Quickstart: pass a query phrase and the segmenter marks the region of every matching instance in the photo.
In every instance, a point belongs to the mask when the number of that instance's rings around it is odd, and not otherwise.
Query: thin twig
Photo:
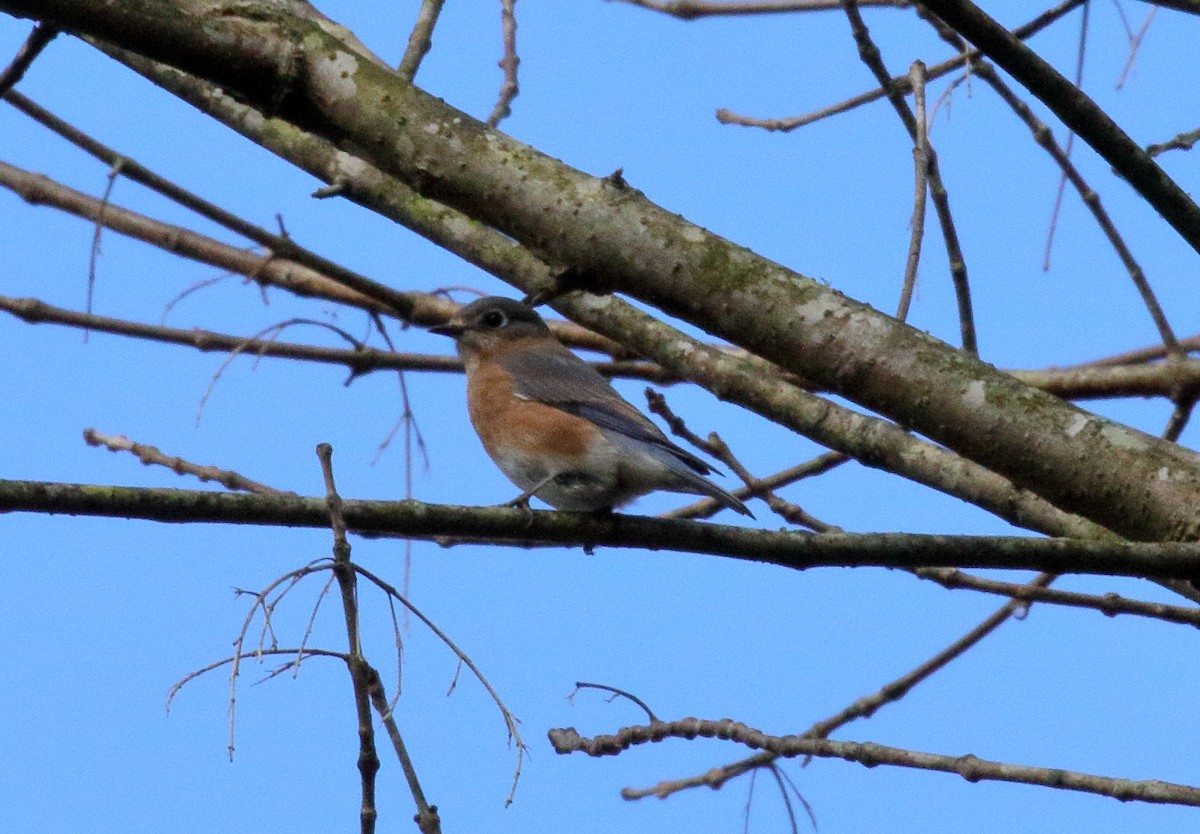
[[[744,500],[755,496],[757,488],[773,490],[807,478],[819,476],[853,459],[841,452],[827,452],[811,460],[757,480],[754,488],[747,486],[730,491],[738,498]],[[715,498],[704,498],[693,503],[662,514],[662,518],[691,519],[709,518],[725,507]]]
[[[947,589],[968,589],[1031,602],[1043,602],[1066,606],[1097,610],[1109,617],[1125,614],[1200,627],[1200,608],[1180,606],[1129,599],[1114,593],[1094,595],[1048,588],[1032,584],[1020,585],[967,574],[955,569],[918,568],[913,573],[920,578],[930,580]]]
[[[1042,58],[969,0],[923,0],[923,5],[973,43],[989,58],[1049,107],[1066,126],[1073,130],[1116,170],[1169,225],[1195,250],[1200,251],[1200,205],[1121,129],[1105,111]]]
[[[105,224],[105,215],[109,208],[111,195],[115,185],[116,179],[121,170],[122,160],[116,160],[108,172],[106,186],[94,219],[94,229],[89,254],[85,309],[87,313],[91,313],[93,309],[94,293],[97,277],[96,269],[101,252],[101,244],[102,234]],[[89,334],[86,328],[83,332],[83,341],[87,343]]]
[[[1152,157],[1156,156],[1171,150],[1191,150],[1200,140],[1200,128],[1179,134],[1164,143],[1155,143],[1147,146],[1146,151]]]
[[[762,498],[769,508],[787,522],[824,533],[843,532],[842,528],[825,522],[810,514],[797,504],[786,501],[752,475],[717,434],[713,433],[706,439],[699,437],[688,428],[685,421],[670,409],[663,395],[647,387],[645,394],[650,410],[664,419],[673,433],[727,465],[746,485],[749,495]]]
[[[198,328],[186,329],[152,325],[73,311],[51,305],[34,298],[13,298],[0,295],[0,310],[8,312],[29,323],[51,323],[190,347],[202,352],[226,352],[237,351],[239,355],[266,356],[344,366],[350,371],[350,380],[377,370],[408,370],[435,373],[462,373],[463,362],[455,356],[383,351],[354,341],[359,347],[344,349],[230,335]],[[679,378],[651,362],[630,360],[590,363],[606,377],[631,379],[670,385],[679,382]],[[570,333],[583,330],[575,327]]]
[[[625,690],[603,684],[586,682],[575,682],[576,691],[567,698],[572,702],[577,691],[584,688],[596,689],[613,693],[610,701],[618,697],[624,697],[643,709],[652,723],[660,721],[647,704],[640,698]]]
[[[1074,187],[1122,262],[1149,312],[1168,352],[1181,357],[1183,351],[1143,271],[1101,203],[1099,195],[1091,188],[1070,159],[1070,148],[1059,148],[1049,127],[1003,82],[990,64],[980,61],[974,63],[975,74],[986,82],[1028,127],[1037,143],[1046,150],[1061,169],[1063,182],[1069,182]],[[1048,257],[1050,243],[1048,239],[1046,252]],[[1052,226],[1058,221],[1056,217],[1051,220]]]
[[[976,356],[978,349],[966,263],[950,209],[948,194],[940,173],[937,154],[926,138],[925,146],[928,162],[929,188],[942,232],[949,263],[949,268],[958,308],[962,350]],[[916,118],[905,100],[903,92],[893,82],[858,10],[855,0],[843,0],[843,5],[861,58],[885,90],[888,97],[913,142],[917,140]]]
[[[501,0],[501,19],[503,38],[503,57],[498,63],[503,72],[503,80],[497,101],[486,123],[492,127],[498,126],[500,122],[511,114],[511,103],[519,93],[518,72],[519,60],[516,44],[516,31],[517,25],[514,8],[516,0]]]
[[[737,114],[726,108],[719,109],[716,114],[717,120],[722,123],[787,132],[850,110],[882,98],[887,94],[885,88],[880,86],[840,102],[800,116],[778,119],[762,119]],[[1066,0],[1040,14],[1027,23],[1013,30],[1013,35],[1020,39],[1025,39],[1042,30],[1085,3],[1087,0]],[[928,68],[926,75],[926,81],[938,79],[959,69],[982,54],[973,48],[967,53],[961,54]],[[897,76],[890,79],[894,88],[903,93],[912,92],[908,76]]]
[[[255,594],[255,598],[243,621],[242,625],[234,642],[234,653],[230,661],[228,713],[229,720],[228,755],[232,762],[235,748],[234,742],[235,736],[237,692],[237,681],[240,674],[241,660],[247,657],[255,657],[266,652],[260,642],[255,652],[244,652],[244,645],[256,612],[261,610],[264,618],[264,631],[270,627],[271,613],[280,600],[306,576],[329,568],[328,562],[322,560],[288,572],[277,578],[261,591]],[[269,594],[282,585],[287,585],[274,601],[268,602]],[[176,691],[190,678],[186,678],[172,690]],[[311,649],[306,653],[314,653]]]
[[[903,322],[907,318],[917,278],[923,240],[928,188],[929,155],[928,130],[925,108],[925,79],[926,67],[919,59],[910,66],[909,77],[914,93],[915,122],[916,132],[913,149],[914,167],[914,204],[910,223],[911,233],[902,287],[896,318]]]
[[[517,758],[511,790],[506,800],[506,807],[512,803],[521,773],[526,746],[519,732],[519,719],[511,712],[500,698],[498,693],[468,655],[454,643],[452,639],[421,611],[416,607],[393,586],[375,574],[359,565],[354,565],[355,571],[379,588],[389,597],[399,602],[433,632],[443,644],[447,646],[470,671],[485,689],[501,713],[510,739],[515,743],[517,750]]]
[[[428,304],[421,294],[400,292],[357,273],[298,244],[286,235],[272,233],[233,214],[157,174],[145,166],[106,146],[38,105],[16,91],[11,91],[4,99],[25,114],[113,168],[118,168],[122,175],[166,197],[172,201],[268,249],[272,256],[301,265],[320,274],[328,281],[336,282],[356,296],[363,296],[391,311],[403,319],[426,324],[435,323],[420,309]]]
[[[327,443],[319,443],[316,448],[324,481],[333,539],[333,557],[332,570],[340,589],[348,645],[347,662],[353,688],[358,727],[359,743],[358,767],[361,777],[360,829],[363,834],[373,834],[378,814],[376,803],[376,776],[381,765],[375,743],[371,710],[369,666],[363,653],[359,623],[359,611],[357,595],[357,578],[351,562],[351,548],[346,535],[346,526],[342,511],[342,500],[336,489],[332,463],[332,447]],[[418,809],[418,814],[428,806],[411,760],[404,754],[399,760]]]
[[[1127,31],[1129,38],[1129,55],[1115,86],[1116,90],[1121,90],[1131,71],[1139,49],[1157,12],[1157,6],[1149,10],[1137,34]],[[1122,19],[1125,16],[1122,10]],[[1118,9],[1122,8],[1118,3]]]
[[[408,81],[413,80],[423,59],[431,49],[433,31],[436,26],[445,0],[422,0],[413,29],[409,37],[405,51],[396,69],[398,75]]]
[[[102,446],[114,452],[123,451],[131,452],[145,465],[159,465],[170,469],[179,475],[188,474],[193,475],[203,482],[214,481],[229,489],[267,495],[297,495],[293,492],[283,491],[251,480],[236,472],[215,467],[195,464],[177,456],[167,456],[156,447],[135,442],[122,435],[111,436],[101,433],[92,428],[86,428],[83,433],[84,440],[91,446]]]
[[[1047,273],[1050,268],[1050,257],[1060,215],[1067,177],[1065,168],[1058,179],[1055,197],[1047,232],[1047,238],[1044,248],[1042,270]],[[1091,3],[1083,5],[1076,54],[1076,63],[1074,83],[1076,87],[1082,89],[1087,37],[1089,26]],[[1074,130],[1068,132],[1063,154],[1066,159],[1070,159],[1075,138]]]
[[[313,325],[333,332],[355,345],[356,351],[362,347],[355,338],[344,330],[326,322],[310,319],[294,318],[270,325],[254,335],[243,344],[233,348],[213,374],[199,400],[196,411],[196,425],[200,424],[207,402],[223,374],[236,358],[245,351],[246,345],[262,343],[259,338],[267,334],[278,334],[290,327],[298,325]]]
[[[754,15],[838,10],[841,0],[622,0],[628,4],[669,15],[684,20],[691,20],[704,17],[723,16],[750,16]],[[903,9],[912,6],[911,0],[865,0],[861,5],[888,8]]]
[[[45,48],[60,31],[43,20],[36,24],[28,37],[7,67],[0,71],[0,97],[9,92],[24,76],[28,69]]]
[[[294,648],[260,648],[234,656],[227,657],[190,672],[171,686],[166,699],[166,708],[169,713],[175,699],[186,685],[211,671],[242,660],[261,660],[264,656],[289,655],[294,658],[286,664],[270,673],[269,678],[277,677],[281,672],[298,664],[301,656],[315,656],[335,658],[345,661],[346,657],[344,653],[317,648],[298,647]]]
[[[885,685],[875,692],[861,698],[833,715],[814,724],[802,734],[803,738],[824,738],[839,728],[857,719],[870,717],[883,706],[900,700],[919,684],[963,654],[1010,619],[1015,614],[1028,608],[1028,602],[1011,599],[964,635],[907,673]],[[771,764],[775,757],[770,753],[757,753],[749,757],[709,771],[701,776],[662,783],[638,794],[662,797],[681,790],[702,785],[717,788],[727,781],[753,769]],[[1054,580],[1054,575],[1042,574],[1025,587],[1044,587]],[[628,798],[639,798],[631,794]]]

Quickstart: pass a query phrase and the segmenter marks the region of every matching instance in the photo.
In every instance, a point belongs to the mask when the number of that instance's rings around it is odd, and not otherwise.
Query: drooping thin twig
[[[815,834],[818,829],[817,821],[814,809],[800,791],[790,776],[780,766],[772,764],[767,767],[775,779],[785,803],[794,834],[798,833],[798,827],[795,814],[789,797],[789,793],[798,799],[805,811]]]
[[[196,411],[196,422],[199,426],[206,405],[220,378],[236,358],[245,351],[247,345],[260,343],[262,337],[268,334],[280,334],[288,328],[299,325],[308,325],[326,329],[338,335],[355,346],[355,351],[362,348],[355,338],[341,328],[322,321],[300,318],[294,318],[270,325],[252,336],[243,344],[233,348],[213,374],[199,400]]]
[[[230,666],[228,707],[229,731],[227,750],[231,762],[234,756],[237,695],[237,684],[241,669],[242,658],[257,657],[265,653],[262,643],[252,653],[244,650],[245,642],[256,613],[261,610],[263,617],[263,634],[271,627],[271,614],[275,606],[306,576],[329,568],[328,561],[319,561],[290,571],[277,578],[256,594],[234,642],[234,653],[228,661]],[[194,673],[172,687],[172,693],[177,692],[187,681],[196,677]],[[269,595],[282,586],[283,590],[272,601]],[[223,661],[207,668],[214,668],[227,662]],[[272,651],[278,647],[271,646]],[[315,653],[310,649],[307,653]]]
[[[903,322],[907,318],[917,278],[923,240],[928,187],[929,150],[925,101],[925,79],[926,67],[919,59],[910,66],[909,76],[914,94],[915,124],[916,130],[913,149],[914,167],[914,205],[910,222],[911,232],[902,288],[895,317]]]
[[[426,472],[428,472],[430,464],[427,448],[412,406],[405,373],[402,369],[397,375],[400,390],[402,407],[401,412],[395,423],[378,446],[371,460],[372,467],[379,461],[397,432],[403,429],[404,493],[405,500],[412,498],[414,456],[413,451],[414,439]],[[407,538],[404,542],[404,560],[401,590],[405,596],[409,595],[412,563],[412,540]],[[408,609],[404,608],[404,629],[408,628]],[[388,339],[389,347],[392,342]]]
[[[1099,195],[1091,188],[1070,159],[1070,148],[1060,148],[1053,138],[1053,133],[1011,89],[998,75],[989,63],[981,61],[974,64],[975,74],[986,82],[1028,127],[1037,143],[1046,150],[1061,169],[1063,184],[1070,181],[1125,267],[1153,321],[1168,352],[1180,356],[1184,353],[1144,273],[1102,204]],[[1048,257],[1050,241],[1048,239],[1046,252]]]
[[[1050,257],[1060,215],[1067,178],[1065,169],[1060,175],[1056,188],[1056,192],[1047,232],[1047,238],[1044,248],[1042,270],[1047,273],[1050,268]],[[1077,88],[1082,89],[1087,37],[1089,26],[1091,3],[1083,5],[1077,48],[1074,83]],[[1067,159],[1071,157],[1075,136],[1074,131],[1068,131],[1063,155]]]
[[[105,215],[109,207],[111,195],[115,185],[116,179],[121,170],[122,160],[116,160],[108,172],[106,186],[94,219],[94,227],[88,262],[88,269],[86,293],[85,311],[90,314],[93,310],[94,293],[97,277],[96,269],[101,252],[101,244],[102,234],[105,224]],[[85,328],[83,332],[83,341],[88,342],[88,332]]]
[[[171,686],[166,699],[166,708],[169,713],[175,699],[187,684],[210,672],[231,664],[245,660],[259,660],[267,656],[292,656],[292,660],[270,673],[268,677],[273,678],[282,672],[298,664],[300,658],[306,656],[330,657],[345,661],[344,653],[317,648],[299,647],[291,648],[275,647],[273,648],[257,648],[253,651],[245,652],[238,656],[227,657],[190,672]]]
[[[575,695],[578,690],[586,688],[596,689],[612,693],[613,697],[611,700],[617,697],[623,697],[631,701],[645,711],[651,723],[660,721],[647,704],[640,698],[625,690],[603,684],[586,682],[575,682],[576,691],[568,697],[568,701],[573,701]]]
[[[392,585],[375,574],[359,565],[354,565],[355,571],[380,589],[390,598],[399,602],[432,631],[443,644],[447,646],[472,673],[484,688],[500,711],[508,733],[517,750],[517,757],[511,789],[506,801],[506,807],[512,803],[521,773],[526,746],[519,731],[519,720],[506,706],[497,692],[468,655],[426,615],[411,603]]]
[[[939,221],[949,261],[949,269],[958,307],[962,349],[969,354],[978,355],[978,349],[967,269],[950,208],[948,194],[941,174],[936,152],[926,139],[927,169],[930,191]],[[858,10],[855,0],[842,0],[861,59],[875,76],[877,81],[886,91],[887,96],[900,118],[912,141],[917,139],[916,118],[906,102],[903,92],[896,88]]]

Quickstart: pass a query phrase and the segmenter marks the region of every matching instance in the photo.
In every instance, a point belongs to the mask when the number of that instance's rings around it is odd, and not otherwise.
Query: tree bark
[[[617,175],[596,179],[524,145],[405,82],[299,2],[215,3],[210,0],[156,0],[103,4],[85,0],[0,0],[0,10],[49,22],[69,32],[101,39],[209,79],[266,113],[289,120],[368,160],[416,190],[516,239],[579,286],[599,292],[621,292],[675,315],[932,439],[1066,509],[1136,540],[1194,540],[1200,528],[1200,458],[1192,452],[1074,407],[798,273],[733,244],[652,203]]]

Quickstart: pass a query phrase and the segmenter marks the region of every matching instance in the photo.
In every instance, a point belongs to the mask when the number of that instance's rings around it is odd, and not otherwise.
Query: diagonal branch
[[[922,4],[966,38],[1038,98],[1115,169],[1195,249],[1200,253],[1200,208],[1180,186],[1090,98],[1016,37],[969,0],[928,0]]]

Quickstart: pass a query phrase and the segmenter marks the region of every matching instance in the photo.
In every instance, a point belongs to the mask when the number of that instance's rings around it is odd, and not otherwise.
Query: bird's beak
[[[467,328],[463,322],[454,318],[452,318],[441,324],[429,328],[429,332],[440,335],[448,336],[452,338],[456,338],[464,332]]]

